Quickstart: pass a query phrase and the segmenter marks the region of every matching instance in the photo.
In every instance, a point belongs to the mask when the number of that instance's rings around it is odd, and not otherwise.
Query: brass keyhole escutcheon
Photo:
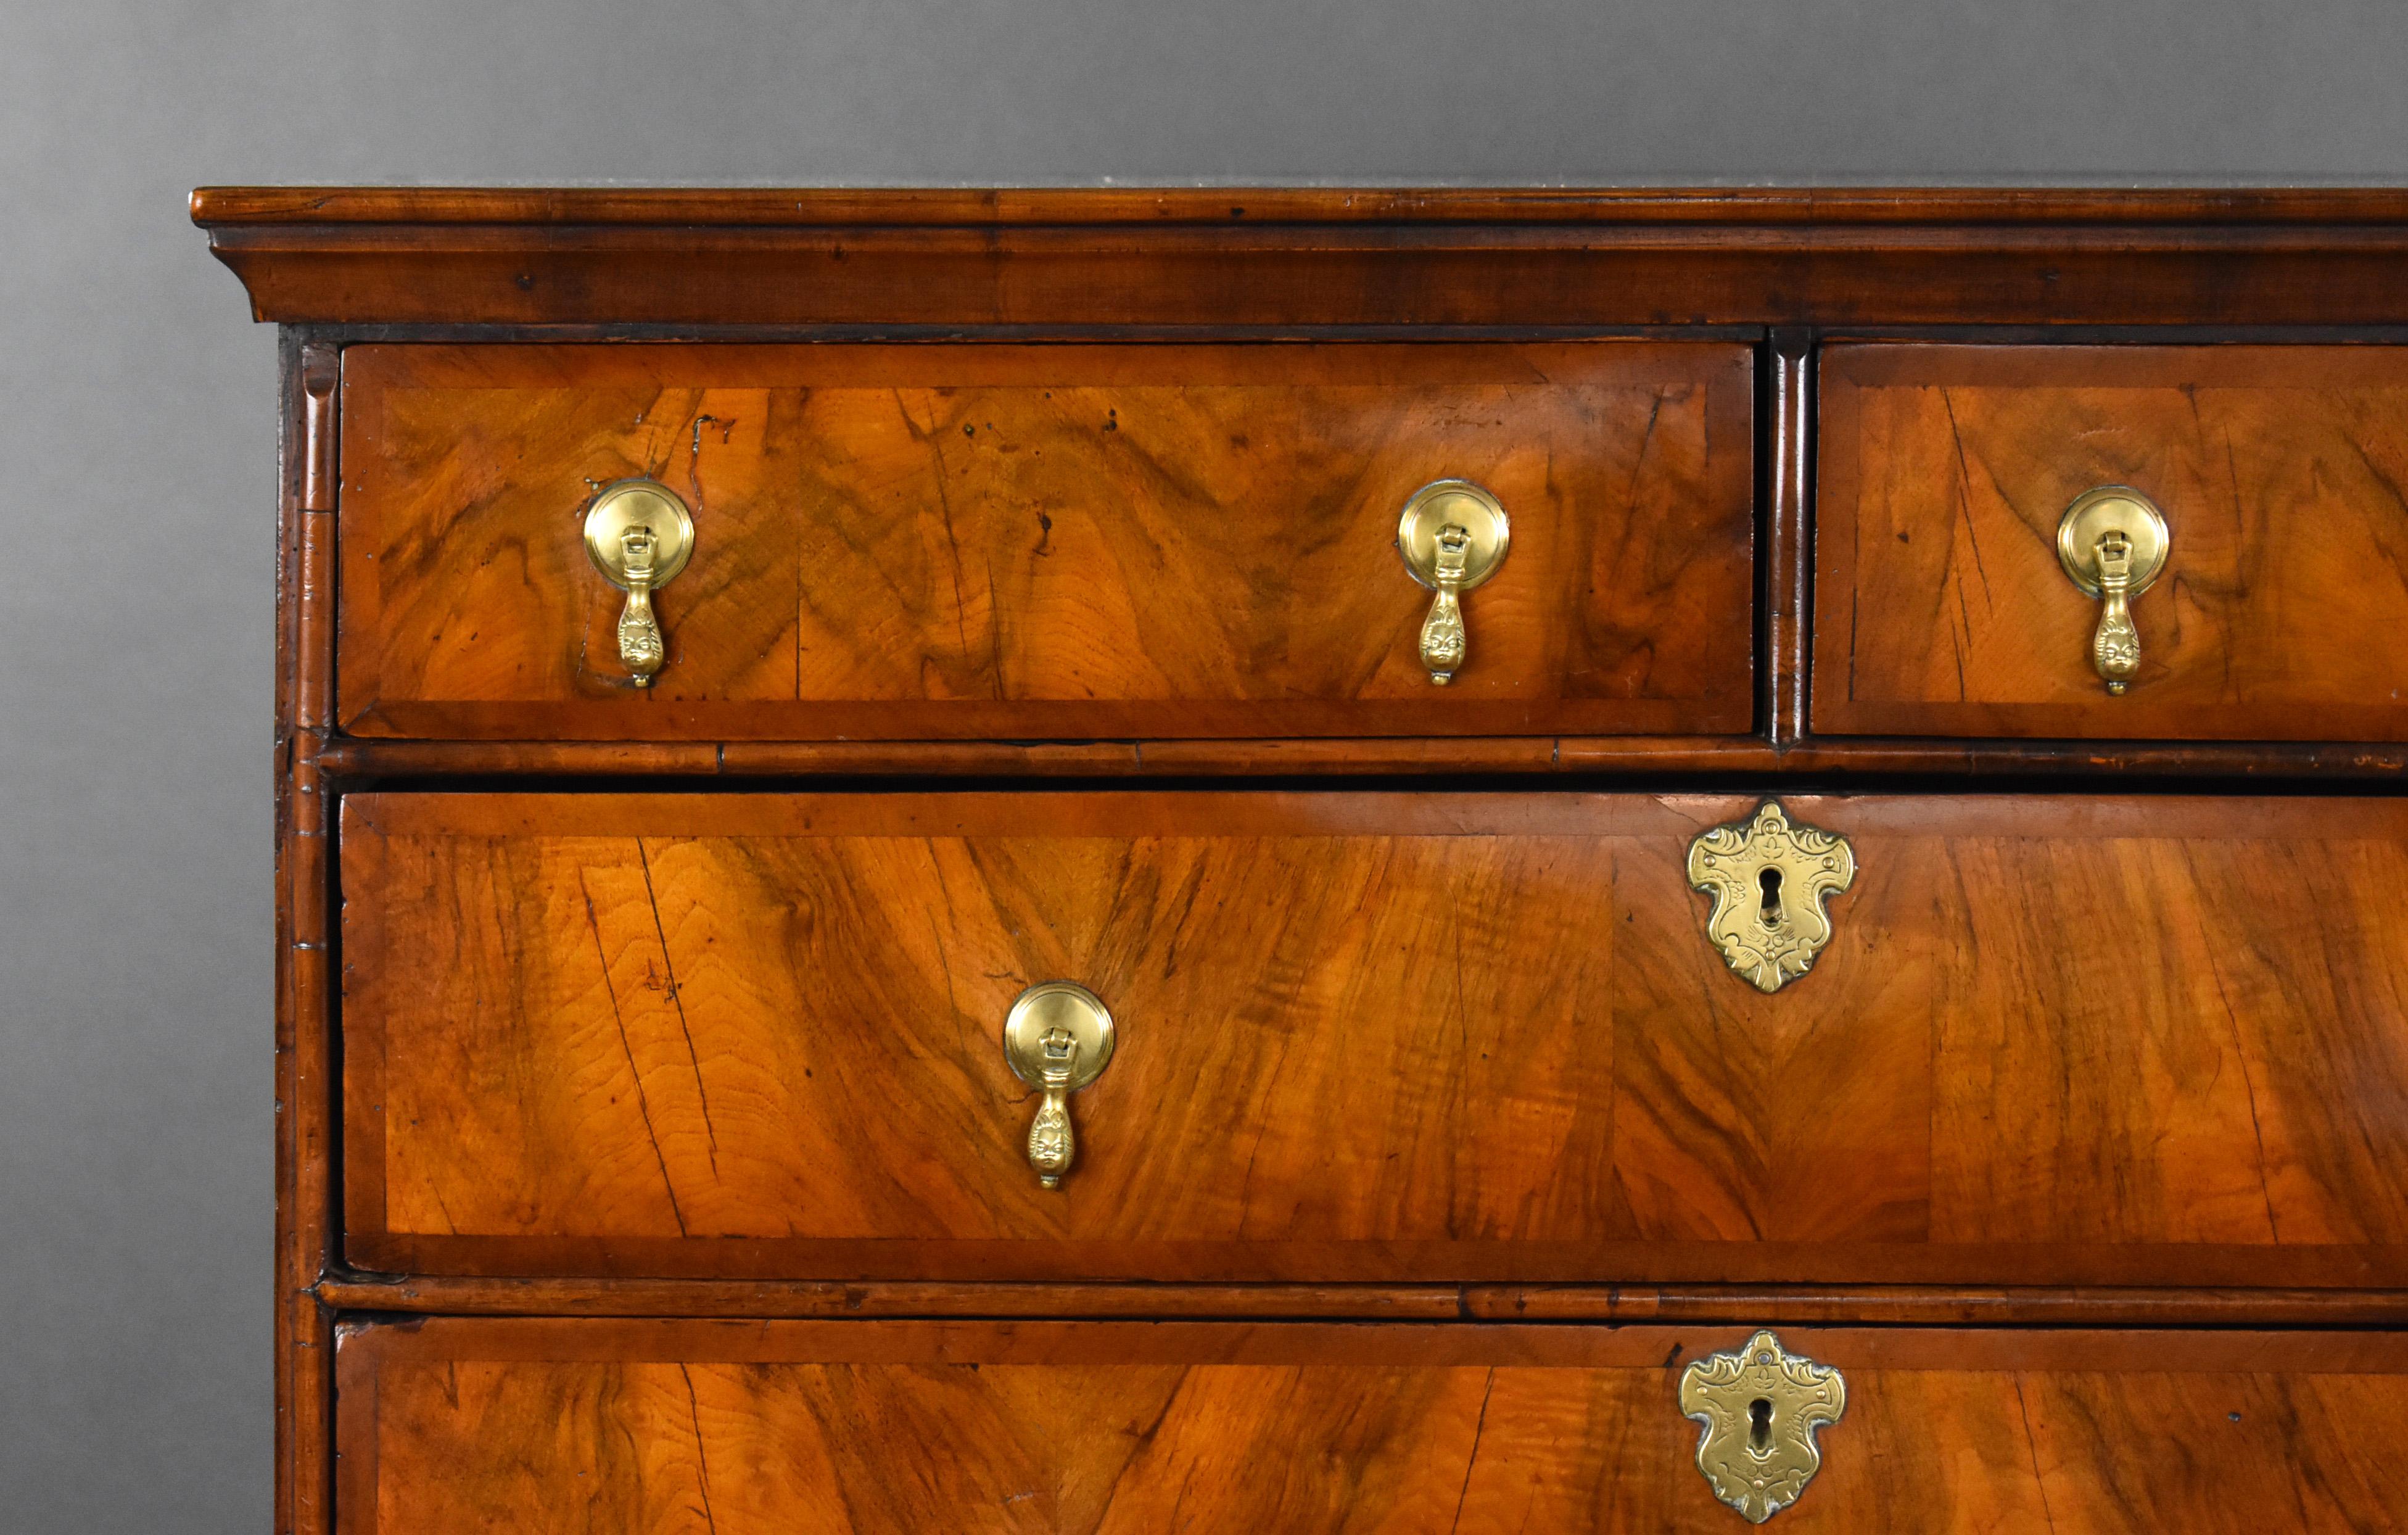
[[[1002,1034],[1006,1060],[1016,1078],[1043,1094],[1026,1140],[1027,1158],[1046,1189],[1055,1188],[1075,1159],[1077,1145],[1069,1112],[1068,1096],[1093,1083],[1109,1064],[1115,1048],[1115,1026],[1108,1010],[1094,993],[1073,983],[1054,980],[1028,987],[1010,1006]]]
[[[1464,480],[1443,480],[1423,487],[1408,500],[1399,520],[1397,546],[1414,580],[1436,594],[1420,633],[1420,657],[1435,685],[1451,683],[1469,657],[1468,634],[1459,595],[1485,582],[1502,562],[1510,545],[1510,522],[1500,502],[1489,491]]]
[[[627,594],[616,628],[621,661],[628,668],[633,686],[648,688],[666,662],[666,642],[652,603],[652,594],[676,577],[690,560],[695,540],[694,521],[685,503],[664,484],[646,479],[632,479],[604,486],[588,508],[583,524],[583,539],[591,563],[611,583]]]
[[[1688,882],[1713,897],[1706,932],[1731,969],[1762,991],[1770,993],[1806,973],[1834,932],[1825,901],[1852,884],[1856,869],[1854,849],[1844,838],[1803,824],[1792,825],[1779,801],[1766,800],[1749,820],[1713,826],[1691,840],[1687,863]]]
[[[1712,1354],[1688,1365],[1680,1379],[1679,1404],[1684,1414],[1703,1426],[1696,1462],[1716,1497],[1751,1523],[1761,1524],[1796,1500],[1821,1468],[1818,1430],[1839,1421],[1846,1409],[1845,1384],[1839,1370],[1786,1352],[1771,1330],[1759,1330],[1738,1352]]]
[[[2111,695],[2122,695],[2140,667],[2141,643],[2130,603],[2157,579],[2170,553],[2171,533],[2162,512],[2140,492],[2118,484],[2094,488],[2076,498],[2061,518],[2057,542],[2061,567],[2075,587],[2102,603],[2092,640],[2090,660]]]

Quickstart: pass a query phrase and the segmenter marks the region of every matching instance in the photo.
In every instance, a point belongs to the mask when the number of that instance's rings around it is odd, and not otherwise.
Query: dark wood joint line
[[[2396,1327],[2408,1324],[2408,1293],[2393,1289],[2202,1288],[2052,1286],[1408,1284],[1196,1284],[511,1279],[409,1275],[333,1268],[306,1292],[334,1314],[521,1316],[692,1316],[761,1318],[1101,1319],[1110,1317],[1275,1320],[1318,1319],[1742,1325],[1766,1322],[1873,1326]]]
[[[2408,773],[2408,743],[1910,738],[1817,735],[1804,730],[1775,742],[1763,735],[1719,737],[1591,737],[1220,739],[1012,743],[928,740],[840,741],[441,740],[304,735],[294,742],[315,769],[309,793],[322,797],[322,781],[495,775],[535,781],[592,775],[751,779],[908,774],[944,779],[1159,780],[1263,776],[1337,777],[1611,775],[1627,778],[1699,772],[1784,778],[1828,775],[1956,782],[1982,778],[2148,775],[2192,780],[2379,779]]]

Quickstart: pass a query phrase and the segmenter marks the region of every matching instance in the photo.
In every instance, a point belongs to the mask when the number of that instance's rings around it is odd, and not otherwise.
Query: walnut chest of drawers
[[[2396,1530],[2408,1369],[2408,197],[2392,193],[486,192],[208,189],[194,213],[285,342],[279,689],[279,1527],[294,1535],[1577,1531]]]

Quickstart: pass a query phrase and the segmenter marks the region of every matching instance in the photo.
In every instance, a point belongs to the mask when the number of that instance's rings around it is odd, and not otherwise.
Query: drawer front
[[[2408,647],[2396,643],[2408,611],[2408,350],[2364,347],[1988,347],[1858,345],[1831,347],[1822,357],[1813,723],[1824,733],[2140,739],[2387,740],[2408,739]],[[2108,485],[2135,489],[2160,511],[2170,538],[2161,572],[2128,603],[2138,643],[2137,666],[2121,696],[2111,696],[2092,657],[2103,604],[2070,581],[2057,551],[2060,522],[2077,496]]]
[[[1607,341],[1553,345],[957,346],[354,346],[344,352],[338,702],[344,726],[361,735],[529,739],[887,739],[1743,732],[1751,724],[1752,358],[1738,343]],[[1460,596],[1468,653],[1450,687],[1433,688],[1420,640],[1432,598],[1398,557],[1398,517],[1418,488],[1449,478],[1475,481],[1506,509],[1511,540],[1490,578]],[[652,598],[666,657],[651,686],[636,686],[618,637],[624,598],[588,558],[582,519],[598,488],[636,476],[657,480],[690,506],[692,558]]]
[[[1857,872],[1828,902],[1835,932],[1812,970],[1768,995],[1727,968],[1685,869],[1691,839],[1754,808],[1728,796],[1070,793],[850,796],[366,795],[345,801],[341,836],[347,1255],[366,1269],[435,1273],[853,1278],[2408,1284],[2408,800],[1788,797],[1791,819],[1846,837]],[[1076,1160],[1051,1190],[1030,1161],[1039,1095],[1005,1060],[1004,1022],[1025,987],[1058,980],[1090,988],[1118,1029],[1108,1068],[1068,1097]]]
[[[796,1530],[910,1535],[930,1530],[1310,1535],[1732,1531],[1749,1527],[1715,1498],[1698,1464],[1700,1426],[1684,1415],[1680,1385],[1688,1364],[1745,1343],[1746,1328],[435,1320],[412,1327],[347,1327],[337,1348],[340,1535],[790,1534]],[[1815,1435],[1820,1462],[1778,1527],[1790,1531],[2364,1531],[2396,1528],[2396,1440],[2408,1429],[2408,1341],[2396,1334],[1782,1328],[1782,1346],[1841,1372],[1841,1415]]]

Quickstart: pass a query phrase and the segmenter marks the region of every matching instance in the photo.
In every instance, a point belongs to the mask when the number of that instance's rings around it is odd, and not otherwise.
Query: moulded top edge
[[[2051,188],[1841,187],[1412,188],[1279,187],[819,188],[209,186],[193,192],[192,217],[202,227],[414,224],[765,226],[1436,223],[1941,224],[2128,224],[2300,225],[2408,223],[2408,188],[2395,186]]]

